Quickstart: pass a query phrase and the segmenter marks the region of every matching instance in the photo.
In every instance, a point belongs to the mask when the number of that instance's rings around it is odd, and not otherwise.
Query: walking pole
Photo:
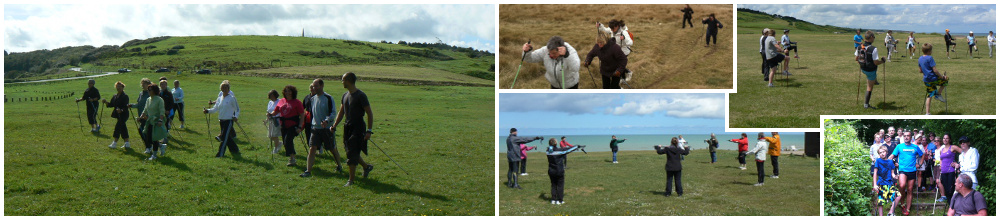
[[[242,128],[241,124],[237,121],[233,122],[236,124],[237,124],[237,129],[238,127],[247,139],[247,142],[250,143],[251,147],[251,150],[255,150],[256,148],[256,146],[252,143],[250,138],[248,134],[244,131],[246,130]]]
[[[856,104],[860,103],[859,102],[860,92],[861,79],[861,75],[862,71],[859,69],[858,79],[856,100]]]
[[[516,82],[516,80],[522,65],[523,65],[523,61],[527,52],[522,52],[522,58],[519,65],[510,89],[514,89],[513,88]],[[529,46],[529,51],[533,49],[534,48],[530,46],[531,40],[530,42],[530,38],[527,43]]]
[[[409,175],[409,173],[393,159],[383,150],[373,141],[369,139],[369,141],[375,145],[381,152],[391,160],[402,170],[408,175]]]
[[[932,215],[934,215],[936,210],[937,199],[935,199],[932,208]],[[935,197],[938,197],[939,193],[940,187],[934,187],[936,188],[934,196],[931,198]]]
[[[209,114],[205,113],[206,114],[203,114],[206,121],[206,134],[209,135],[211,134],[210,127]],[[212,144],[211,140],[211,137],[210,135],[208,140],[209,142],[209,146],[210,148]]]
[[[599,88],[596,83],[596,81],[592,74],[592,73],[589,68],[589,66],[587,66],[588,74],[592,79],[593,84],[594,82],[595,88]]]
[[[147,145],[146,142],[146,138],[145,138],[141,128],[138,123],[137,121],[138,115],[135,115],[130,106],[129,109],[130,115],[134,117],[133,120],[134,125],[135,125],[140,136],[140,138],[143,142],[145,147]]]
[[[946,106],[945,113],[949,112],[948,111],[948,101],[949,101],[947,96],[947,92],[946,88],[942,89],[946,91],[943,91],[945,98],[945,104]],[[946,78],[947,76],[946,72],[943,72],[943,76],[944,74]]]
[[[81,130],[83,130],[82,123],[82,119],[80,114],[79,103],[80,102],[76,102],[78,111],[77,110],[78,115],[78,119],[79,125]]]
[[[565,84],[565,71],[564,66],[561,65],[565,64],[561,61],[560,61],[558,66],[560,66],[559,68],[561,71],[562,78],[561,85],[561,89],[566,89]]]
[[[103,114],[104,108],[100,108],[100,114],[98,118],[98,128],[102,127],[103,121],[102,122],[103,116]],[[95,104],[95,108],[99,108],[100,105],[96,103]],[[95,111],[95,115],[97,114]]]
[[[887,66],[889,65],[885,65],[885,66],[883,69],[883,83],[882,81],[883,87],[883,103],[886,103],[886,91],[888,87],[887,84]]]

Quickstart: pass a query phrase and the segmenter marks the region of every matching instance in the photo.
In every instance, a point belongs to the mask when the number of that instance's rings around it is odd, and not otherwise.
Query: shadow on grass
[[[251,164],[265,169],[270,170],[274,169],[274,166],[269,162],[261,162],[260,160],[256,159],[251,160],[251,159],[246,158],[246,156],[241,154],[232,156],[233,160],[238,162]]]
[[[899,110],[904,108],[901,106],[897,106],[897,103],[894,101],[890,102],[882,102],[877,105],[878,110]]]
[[[390,193],[400,193],[418,196],[424,198],[437,200],[447,202],[451,200],[444,196],[430,193],[406,189],[402,189],[397,186],[392,184],[384,183],[374,179],[361,178],[357,180],[362,184],[354,185],[359,187],[373,192],[377,194]]]
[[[156,159],[156,161],[162,164],[170,166],[182,171],[191,172],[191,169],[184,163],[180,163],[176,161],[169,157],[161,157]]]
[[[111,136],[101,133],[95,133],[91,132],[92,136],[95,136],[102,139],[106,139],[111,137]]]
[[[738,181],[733,181],[729,183],[731,184],[738,185],[751,186],[757,183],[746,182]],[[753,175],[756,176],[756,174]]]

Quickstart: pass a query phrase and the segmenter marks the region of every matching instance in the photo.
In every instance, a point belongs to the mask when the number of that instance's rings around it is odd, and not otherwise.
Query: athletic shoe
[[[130,148],[130,143],[129,142],[125,142],[123,146],[123,148]]]
[[[933,97],[939,101],[944,102],[946,102],[946,100],[940,95],[935,95],[935,97]]]
[[[373,165],[369,165],[363,169],[363,177],[366,178],[367,178],[367,177],[372,170],[374,169]]]
[[[147,159],[148,160],[153,160],[157,159],[157,157],[154,153],[152,156]]]
[[[310,177],[311,175],[311,173],[309,172],[305,172],[299,175],[301,177]]]
[[[118,144],[116,142],[112,142],[108,147],[112,149],[114,149],[117,147],[114,145]]]
[[[771,176],[771,178],[777,179],[780,177],[777,175],[773,175],[775,176]]]
[[[160,148],[160,155],[161,157],[165,155],[165,152],[167,148],[167,144],[162,144]]]
[[[799,56],[797,55],[795,56],[794,57],[794,58],[799,59]]]
[[[771,83],[768,83],[767,87],[773,87],[775,86]]]
[[[183,129],[184,128],[185,128],[183,124],[182,125],[181,124],[179,128]]]
[[[746,167],[740,167],[741,170],[746,170]]]
[[[100,132],[98,131],[102,128],[101,127],[99,124],[96,128],[96,132]]]
[[[880,85],[880,82],[877,80],[876,80],[874,85]]]
[[[279,148],[277,147],[275,147],[272,152],[272,154],[278,154],[279,152]]]
[[[152,152],[151,148],[146,148],[146,151],[145,149],[144,154],[150,154]]]
[[[296,160],[294,157],[289,160],[289,162],[285,165],[288,166],[295,166],[296,164]]]
[[[868,104],[864,104],[864,108],[867,109],[876,109],[876,108]]]
[[[522,173],[519,175],[523,176],[527,176],[529,174],[527,173]]]
[[[763,183],[758,183],[756,184],[752,185],[754,186],[762,186],[765,184]]]
[[[564,204],[564,201],[557,201],[557,205],[561,205]]]
[[[613,161],[614,164],[617,164],[619,162],[617,161]]]
[[[935,201],[938,202],[945,202],[947,199],[947,197],[943,196],[940,197],[940,198]]]
[[[344,186],[344,187],[348,187],[352,185],[353,185],[353,181],[347,181],[347,182]]]
[[[336,168],[336,169],[338,173],[343,173],[343,170],[341,165],[338,165]]]
[[[763,80],[764,81],[766,82],[769,81],[769,78],[766,74]]]
[[[632,75],[633,72],[630,70],[626,72],[624,79],[626,82],[631,81]]]
[[[789,76],[793,74],[789,73],[786,69],[783,74],[786,76]]]
[[[520,189],[524,189],[518,185],[513,185],[515,186],[511,187],[512,188],[522,190]]]

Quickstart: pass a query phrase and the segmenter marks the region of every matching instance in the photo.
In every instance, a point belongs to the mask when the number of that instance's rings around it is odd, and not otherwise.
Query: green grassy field
[[[319,156],[311,178],[297,177],[305,168],[304,146],[296,140],[299,164],[294,167],[286,167],[287,157],[270,154],[263,125],[267,91],[291,84],[299,87],[299,97],[304,96],[309,80],[229,76],[181,75],[167,74],[169,80],[180,79],[186,95],[187,128],[176,130],[166,156],[153,161],[147,161],[133,123],[128,121],[133,149],[108,149],[114,124],[109,110],[105,110],[101,134],[93,135],[79,125],[75,103],[71,99],[10,103],[4,104],[4,215],[393,215],[494,215],[494,197],[492,181],[488,174],[494,169],[492,155],[484,152],[492,131],[493,88],[482,87],[426,86],[402,86],[384,83],[359,82],[359,87],[369,95],[375,116],[373,140],[411,174],[407,176],[372,144],[365,159],[376,166],[369,179],[361,179],[352,187],[341,187],[347,180],[347,173],[336,173],[331,154]],[[205,116],[199,112],[218,92],[218,84],[224,79],[229,79],[242,108],[241,124],[250,138],[239,132],[238,141],[243,157],[213,158],[219,143],[210,139],[219,132],[215,114],[210,116],[211,130],[207,130]],[[120,80],[127,84],[126,92],[134,99],[138,92],[138,83],[141,77],[157,78],[162,75],[149,73],[132,73],[97,78],[103,99],[113,96],[112,82]],[[79,96],[86,87],[85,79],[41,84],[5,85],[5,91],[76,92]],[[327,81],[325,90],[339,100],[344,90],[339,82]]]
[[[767,215],[799,215],[814,216],[820,214],[820,161],[815,158],[784,156],[780,157],[781,179],[766,178],[764,187],[753,187],[757,180],[754,160],[748,159],[748,170],[739,170],[735,151],[718,151],[718,163],[712,165],[707,150],[693,150],[683,163],[682,179],[684,190],[684,196],[663,197],[666,175],[664,169],[665,157],[652,151],[620,151],[618,157],[620,164],[612,164],[610,152],[574,153],[569,155],[565,183],[565,205],[551,205],[548,199],[550,195],[550,184],[547,172],[547,161],[543,152],[528,152],[528,176],[518,177],[523,190],[511,189],[500,185],[500,215],[520,216],[525,215],[671,215],[685,216],[726,215],[762,216]],[[506,183],[506,170],[501,168],[498,178],[501,184]],[[769,161],[765,164],[766,175],[771,176],[771,166]],[[506,161],[501,161],[501,167],[505,166]]]
[[[256,70],[242,71],[251,75],[258,74],[284,76],[294,75],[311,76],[327,76],[340,77],[343,73],[352,72],[366,76],[366,80],[374,79],[403,82],[434,83],[451,83],[472,85],[479,86],[494,86],[494,81],[433,69],[423,68],[411,66],[368,66],[346,65],[339,65],[335,66],[318,66],[286,67]]]
[[[861,94],[858,98],[859,66],[854,60],[852,40],[854,33],[835,34],[827,32],[799,31],[784,21],[761,21],[745,22],[741,20],[737,32],[737,74],[738,92],[729,96],[729,113],[730,127],[741,128],[783,127],[788,128],[817,128],[820,124],[819,115],[924,115],[924,102],[925,88],[917,63],[917,57],[912,58],[905,52],[906,36],[901,34],[894,35],[900,42],[897,49],[899,53],[891,58],[891,62],[879,66],[878,79],[882,84],[874,87],[870,103],[878,110],[863,109],[865,82],[861,82]],[[915,34],[917,41],[935,44],[933,55],[940,71],[945,71],[951,79],[947,92],[948,111],[945,111],[945,104],[934,100],[931,106],[931,114],[991,115],[996,114],[996,87],[996,59],[988,57],[985,48],[972,58],[967,57],[966,48],[960,46],[952,55],[952,59],[946,58],[941,35]],[[800,60],[791,59],[789,71],[794,75],[787,77],[775,75],[774,87],[769,88],[760,73],[759,36],[764,26],[780,31],[791,27],[790,40],[798,42]],[[875,45],[879,48],[881,58],[886,55],[882,41],[885,33],[876,35]],[[857,94],[854,101],[849,94]],[[780,39],[781,32],[775,35]]]

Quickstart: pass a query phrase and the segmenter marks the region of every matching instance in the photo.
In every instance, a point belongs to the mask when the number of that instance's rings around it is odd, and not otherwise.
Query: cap
[[[782,32],[787,33],[791,30],[787,29],[783,29],[785,30]]]
[[[966,143],[970,142],[969,138],[966,136],[962,136],[961,138],[960,136],[959,143]]]
[[[94,84],[95,82],[95,80],[91,78],[91,79],[88,80],[89,85],[90,84]]]
[[[970,34],[973,34],[973,31],[970,31]]]
[[[517,129],[515,128],[511,128],[510,131],[512,133],[517,131]]]

